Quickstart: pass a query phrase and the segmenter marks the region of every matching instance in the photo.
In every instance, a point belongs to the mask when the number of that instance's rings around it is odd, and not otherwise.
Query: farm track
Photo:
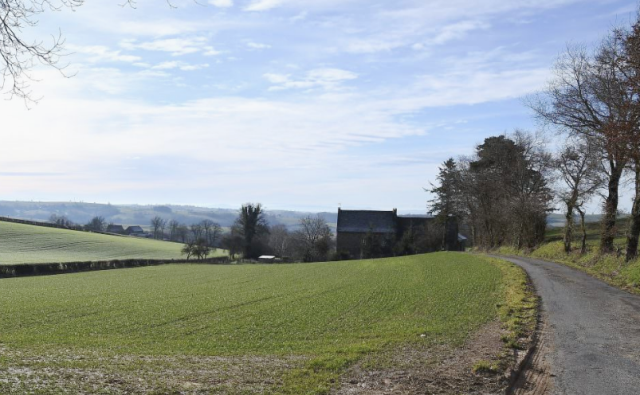
[[[640,297],[610,286],[584,273],[559,264],[524,257],[500,257],[523,267],[528,273],[542,300],[542,309],[548,320],[548,344],[552,344],[547,354],[536,361],[548,361],[552,378],[551,394],[602,395],[636,395],[640,386]],[[544,366],[534,364],[533,368],[545,371]]]

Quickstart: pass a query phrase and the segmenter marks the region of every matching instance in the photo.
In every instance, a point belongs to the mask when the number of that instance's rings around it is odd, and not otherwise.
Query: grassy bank
[[[401,258],[299,265],[252,265],[228,266],[172,265],[116,271],[83,273],[60,276],[7,279],[0,280],[0,352],[0,376],[5,372],[9,377],[0,378],[0,393],[19,393],[25,389],[54,392],[63,388],[69,391],[91,392],[102,377],[118,377],[113,391],[178,392],[196,388],[233,393],[326,393],[347,368],[364,356],[401,345],[429,346],[446,344],[456,347],[484,324],[500,317],[511,330],[515,340],[525,327],[531,302],[526,295],[524,274],[510,264],[478,256],[453,253],[442,253]],[[193,366],[193,373],[184,373],[188,366]],[[80,372],[88,375],[76,380]]]
[[[105,261],[132,259],[181,259],[181,244],[123,236],[115,236],[13,223],[5,222],[0,222],[0,265],[7,264],[53,263],[60,262]],[[222,256],[225,252],[219,250],[215,253]]]
[[[599,254],[600,223],[590,223],[587,227],[587,254],[580,254],[580,241],[573,242],[573,251],[569,254],[565,253],[562,240],[564,231],[562,228],[553,228],[548,231],[546,237],[547,241],[537,248],[531,251],[519,251],[511,247],[502,247],[497,251],[502,254],[527,256],[535,258],[557,262],[581,270],[610,284],[636,294],[640,294],[640,258],[630,262],[625,262],[624,254],[626,247],[626,241],[625,232],[628,226],[627,220],[623,218],[618,223],[618,235],[614,242],[616,247],[620,249],[622,254],[603,255]]]

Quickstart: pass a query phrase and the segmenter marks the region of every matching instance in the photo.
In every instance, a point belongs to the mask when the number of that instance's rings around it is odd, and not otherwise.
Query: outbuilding
[[[277,259],[276,256],[270,255],[263,255],[258,258],[258,260],[259,262],[264,263],[275,263]]]

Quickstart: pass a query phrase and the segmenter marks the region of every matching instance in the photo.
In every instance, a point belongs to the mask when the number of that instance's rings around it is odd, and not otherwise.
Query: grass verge
[[[544,244],[532,251],[517,250],[511,247],[502,247],[497,250],[498,254],[525,256],[560,263],[587,273],[606,282],[611,285],[625,290],[632,293],[640,295],[640,258],[630,262],[625,262],[624,256],[604,255],[599,254],[596,241],[591,241],[588,245],[587,254],[582,254],[576,249],[569,254],[565,253],[562,241],[553,241]],[[624,239],[620,238],[616,240],[616,245],[624,246]]]

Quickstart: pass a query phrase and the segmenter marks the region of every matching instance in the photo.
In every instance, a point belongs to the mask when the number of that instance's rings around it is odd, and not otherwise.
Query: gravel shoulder
[[[542,300],[542,311],[545,317],[548,342],[553,345],[545,359],[551,374],[551,393],[564,394],[592,394],[596,395],[613,394],[637,394],[640,387],[640,297],[615,288],[586,274],[563,265],[530,258],[494,256],[513,262],[526,270]]]

